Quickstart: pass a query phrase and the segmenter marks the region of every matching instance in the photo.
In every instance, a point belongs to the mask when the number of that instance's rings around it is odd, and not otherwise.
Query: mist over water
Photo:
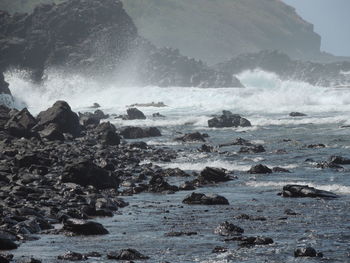
[[[247,88],[210,88],[206,89],[190,87],[186,88],[172,87],[168,88],[127,86],[113,82],[106,82],[102,83],[94,79],[77,75],[62,75],[52,70],[48,72],[46,80],[40,85],[34,84],[27,79],[25,71],[15,71],[7,72],[5,76],[10,85],[11,90],[15,98],[17,107],[27,107],[34,115],[49,107],[57,100],[66,100],[74,110],[85,110],[95,102],[99,103],[106,112],[113,113],[123,113],[128,105],[137,103],[163,102],[170,107],[158,109],[169,115],[204,115],[216,113],[224,109],[258,118],[262,115],[285,114],[295,110],[319,116],[327,112],[327,117],[336,117],[325,122],[339,121],[350,112],[350,91],[346,89],[341,89],[313,86],[307,83],[289,80],[282,80],[275,74],[257,70],[244,72],[237,76]],[[155,108],[151,109],[144,108],[144,112],[154,112]],[[332,114],[338,112],[336,116]]]

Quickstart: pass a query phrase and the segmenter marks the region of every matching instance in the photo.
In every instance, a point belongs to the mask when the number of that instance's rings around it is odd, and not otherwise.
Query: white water
[[[206,89],[196,88],[185,88],[173,87],[169,88],[149,87],[129,87],[121,86],[116,83],[99,83],[92,79],[76,75],[61,75],[52,71],[47,74],[48,78],[40,87],[26,80],[25,72],[14,71],[5,73],[5,78],[10,84],[10,88],[17,102],[24,102],[19,107],[25,105],[35,114],[47,108],[57,100],[65,100],[76,110],[84,110],[95,102],[99,103],[106,112],[119,114],[124,113],[127,105],[138,103],[145,103],[162,101],[170,107],[160,108],[141,108],[147,114],[158,112],[174,118],[163,120],[157,120],[160,126],[175,125],[182,125],[188,123],[198,126],[204,126],[209,115],[217,113],[224,109],[249,117],[253,124],[262,126],[270,124],[285,125],[292,123],[297,124],[312,123],[346,123],[350,113],[350,89],[333,89],[313,86],[305,83],[293,81],[282,81],[274,74],[261,71],[248,71],[237,76],[247,88],[210,88]],[[292,111],[299,111],[305,113],[312,117],[296,119],[289,118],[286,114]],[[154,121],[150,122],[145,121],[144,125],[154,125]]]

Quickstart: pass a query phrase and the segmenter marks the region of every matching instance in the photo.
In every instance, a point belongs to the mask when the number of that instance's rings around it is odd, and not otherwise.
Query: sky
[[[286,3],[296,8],[298,14],[306,20],[314,25],[314,31],[321,35],[322,39],[322,43],[321,50],[340,56],[350,56],[350,0],[282,0]]]

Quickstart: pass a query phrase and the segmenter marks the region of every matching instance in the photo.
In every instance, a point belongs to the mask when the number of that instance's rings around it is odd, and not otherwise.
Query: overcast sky
[[[295,7],[299,15],[300,15],[306,20],[314,24],[315,31],[322,36],[322,50],[337,55],[350,56],[350,0],[282,0],[290,5]]]

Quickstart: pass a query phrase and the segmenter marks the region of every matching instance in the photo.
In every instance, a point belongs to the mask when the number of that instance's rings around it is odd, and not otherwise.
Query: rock
[[[236,139],[232,142],[230,143],[220,144],[219,147],[233,146],[235,145],[250,146],[255,146],[247,140],[246,140],[242,138],[238,138]]]
[[[184,204],[197,205],[229,205],[229,204],[228,200],[224,197],[219,195],[210,195],[206,196],[205,194],[199,193],[193,193],[189,195],[185,197],[186,198],[182,201]]]
[[[152,116],[152,117],[157,118],[164,118],[166,117],[158,112],[157,113],[153,113]]]
[[[80,116],[80,124],[86,127],[91,126],[89,125],[95,126],[99,125],[100,121],[100,119],[98,118],[96,118],[92,115],[82,115],[84,116]]]
[[[104,145],[109,145],[113,146],[121,144],[120,143],[120,135],[115,132],[111,130],[108,130],[99,136],[99,138]]]
[[[0,94],[4,94],[11,95],[10,88],[9,90],[9,85],[5,80],[4,76],[2,72],[0,72]]]
[[[248,173],[253,174],[267,174],[272,173],[272,170],[266,166],[261,164],[257,164],[259,165],[252,166],[250,170],[249,169]]]
[[[20,111],[12,116],[8,121],[5,126],[5,128],[8,132],[10,134],[13,136],[18,137],[28,137],[26,138],[33,136],[34,134],[31,130],[37,123],[36,119],[31,115],[29,111],[25,108]]]
[[[163,103],[165,102],[160,102],[154,103],[156,102],[152,102],[150,103],[138,103],[130,105],[129,107],[166,107],[168,106]]]
[[[164,180],[164,178],[158,175],[154,175],[149,182],[149,185],[148,190],[151,192],[159,193],[164,192],[174,192],[178,191],[178,187],[176,186],[171,185]]]
[[[0,250],[10,250],[17,249],[18,247],[18,245],[13,241],[14,237],[10,234],[8,234],[5,232],[0,231]]]
[[[264,217],[260,216],[253,216],[246,214],[241,214],[235,217],[238,219],[241,219],[253,221],[265,221],[268,220]]]
[[[21,263],[40,263],[43,261],[33,258],[25,258],[23,259],[22,259],[18,262]]]
[[[244,231],[243,229],[233,224],[228,222],[229,221],[225,221],[225,222],[221,224],[217,227],[215,228],[214,233],[222,236],[239,235],[243,233]]]
[[[294,257],[321,257],[323,256],[322,253],[317,253],[315,249],[311,247],[305,247],[301,248],[297,248],[294,252]]]
[[[5,124],[7,123],[10,118],[9,112],[10,114],[10,109],[4,105],[1,105],[0,103],[0,130],[3,130],[5,128]]]
[[[166,233],[165,236],[169,237],[173,237],[188,236],[196,235],[199,233],[195,232],[168,232],[170,233]]]
[[[329,159],[329,163],[337,164],[342,165],[349,165],[350,163],[350,159],[348,158],[343,157],[339,156],[331,156]]]
[[[65,230],[73,233],[77,235],[102,235],[109,234],[109,232],[104,228],[102,224],[95,222],[91,221],[87,221],[75,219],[67,219],[64,223],[63,230]]]
[[[58,256],[57,258],[60,260],[73,261],[78,261],[87,260],[87,257],[85,255],[78,253],[70,251],[66,253],[66,254]]]
[[[0,254],[0,263],[10,263],[11,260],[12,262],[13,255],[12,257],[8,257],[10,256]]]
[[[163,170],[162,175],[162,176],[173,177],[189,177],[190,175],[182,170],[178,168],[170,168]]]
[[[250,146],[246,147],[246,146],[240,148],[239,153],[250,153],[252,154],[257,153],[261,153],[266,151],[264,147],[261,145],[253,145],[255,146]]]
[[[179,190],[187,191],[194,190],[197,188],[195,187],[193,182],[185,181],[187,182],[185,182],[179,186]]]
[[[56,141],[56,140],[60,141],[64,141],[65,138],[58,125],[54,123],[51,123],[48,125],[41,131],[39,133],[41,137],[50,141]]]
[[[43,128],[48,125],[52,123],[56,124],[59,130],[63,133],[69,133],[74,136],[78,136],[81,130],[79,122],[79,119],[77,114],[73,112],[67,102],[63,101],[56,101],[53,106],[45,111],[40,112],[37,118],[38,120],[38,125]]]
[[[308,116],[306,114],[298,112],[293,112],[289,113],[289,116],[292,117],[299,117]]]
[[[325,198],[338,198],[339,196],[331,192],[317,189],[312,187],[310,187],[307,185],[287,185],[283,187],[282,196],[285,197],[311,197],[316,198],[314,197]]]
[[[119,133],[126,139],[134,139],[152,137],[156,137],[161,136],[161,132],[157,128],[153,127],[146,128],[134,127],[126,127]]]
[[[277,173],[289,173],[291,172],[287,169],[279,167],[273,167],[272,170],[272,172]]]
[[[127,248],[129,249],[124,249],[118,252],[111,252],[107,254],[107,258],[109,259],[124,260],[144,260],[149,259],[149,257],[144,255],[137,251],[138,250]]]
[[[146,119],[146,117],[141,111],[136,108],[130,108],[128,109],[127,110],[127,116],[126,116],[122,119],[128,120],[145,119]]]
[[[327,168],[336,169],[343,170],[343,167],[333,162],[330,162],[324,161],[322,162],[317,162],[316,164],[316,168],[326,169]]]
[[[98,189],[103,189],[112,188],[116,189],[118,187],[119,183],[118,179],[112,176],[110,172],[99,167],[93,163],[89,160],[84,160],[65,166],[63,175],[62,176],[62,182],[67,183],[75,183],[84,186],[92,185]]]
[[[272,238],[268,237],[244,237],[240,240],[241,242],[239,245],[242,247],[249,247],[257,245],[266,245],[273,244],[274,242]]]
[[[100,108],[101,107],[100,104],[95,102],[95,104],[94,102],[92,106],[89,107],[95,109],[97,108]]]
[[[230,176],[228,175],[227,174],[225,169],[216,168],[210,167],[206,167],[205,169],[200,172],[200,176],[198,178],[199,182],[204,183],[212,183],[225,182],[231,180]]]
[[[237,114],[233,114],[229,111],[226,111],[224,110],[222,115],[218,117],[215,117],[209,120],[208,121],[208,126],[211,127],[219,128],[230,127],[237,127],[241,126],[243,127],[247,127],[251,126],[251,123],[247,120],[243,118],[239,115]]]
[[[205,138],[204,137],[201,133],[197,132],[193,133],[190,133],[186,134],[183,136],[177,138],[174,140],[179,141],[187,142],[200,141],[205,142]]]
[[[323,148],[327,147],[323,144],[309,144],[311,145],[307,145],[307,148],[315,149],[316,148]]]
[[[216,152],[216,151],[215,147],[210,145],[204,144],[199,148],[198,149],[199,152],[204,152],[208,153],[212,152]]]
[[[228,251],[228,248],[223,247],[219,246],[216,246],[212,251],[212,253],[224,253]]]
[[[109,131],[116,132],[116,127],[112,124],[109,122],[102,122],[104,123],[100,123],[95,129],[95,130],[97,133],[101,133],[101,134]]]

